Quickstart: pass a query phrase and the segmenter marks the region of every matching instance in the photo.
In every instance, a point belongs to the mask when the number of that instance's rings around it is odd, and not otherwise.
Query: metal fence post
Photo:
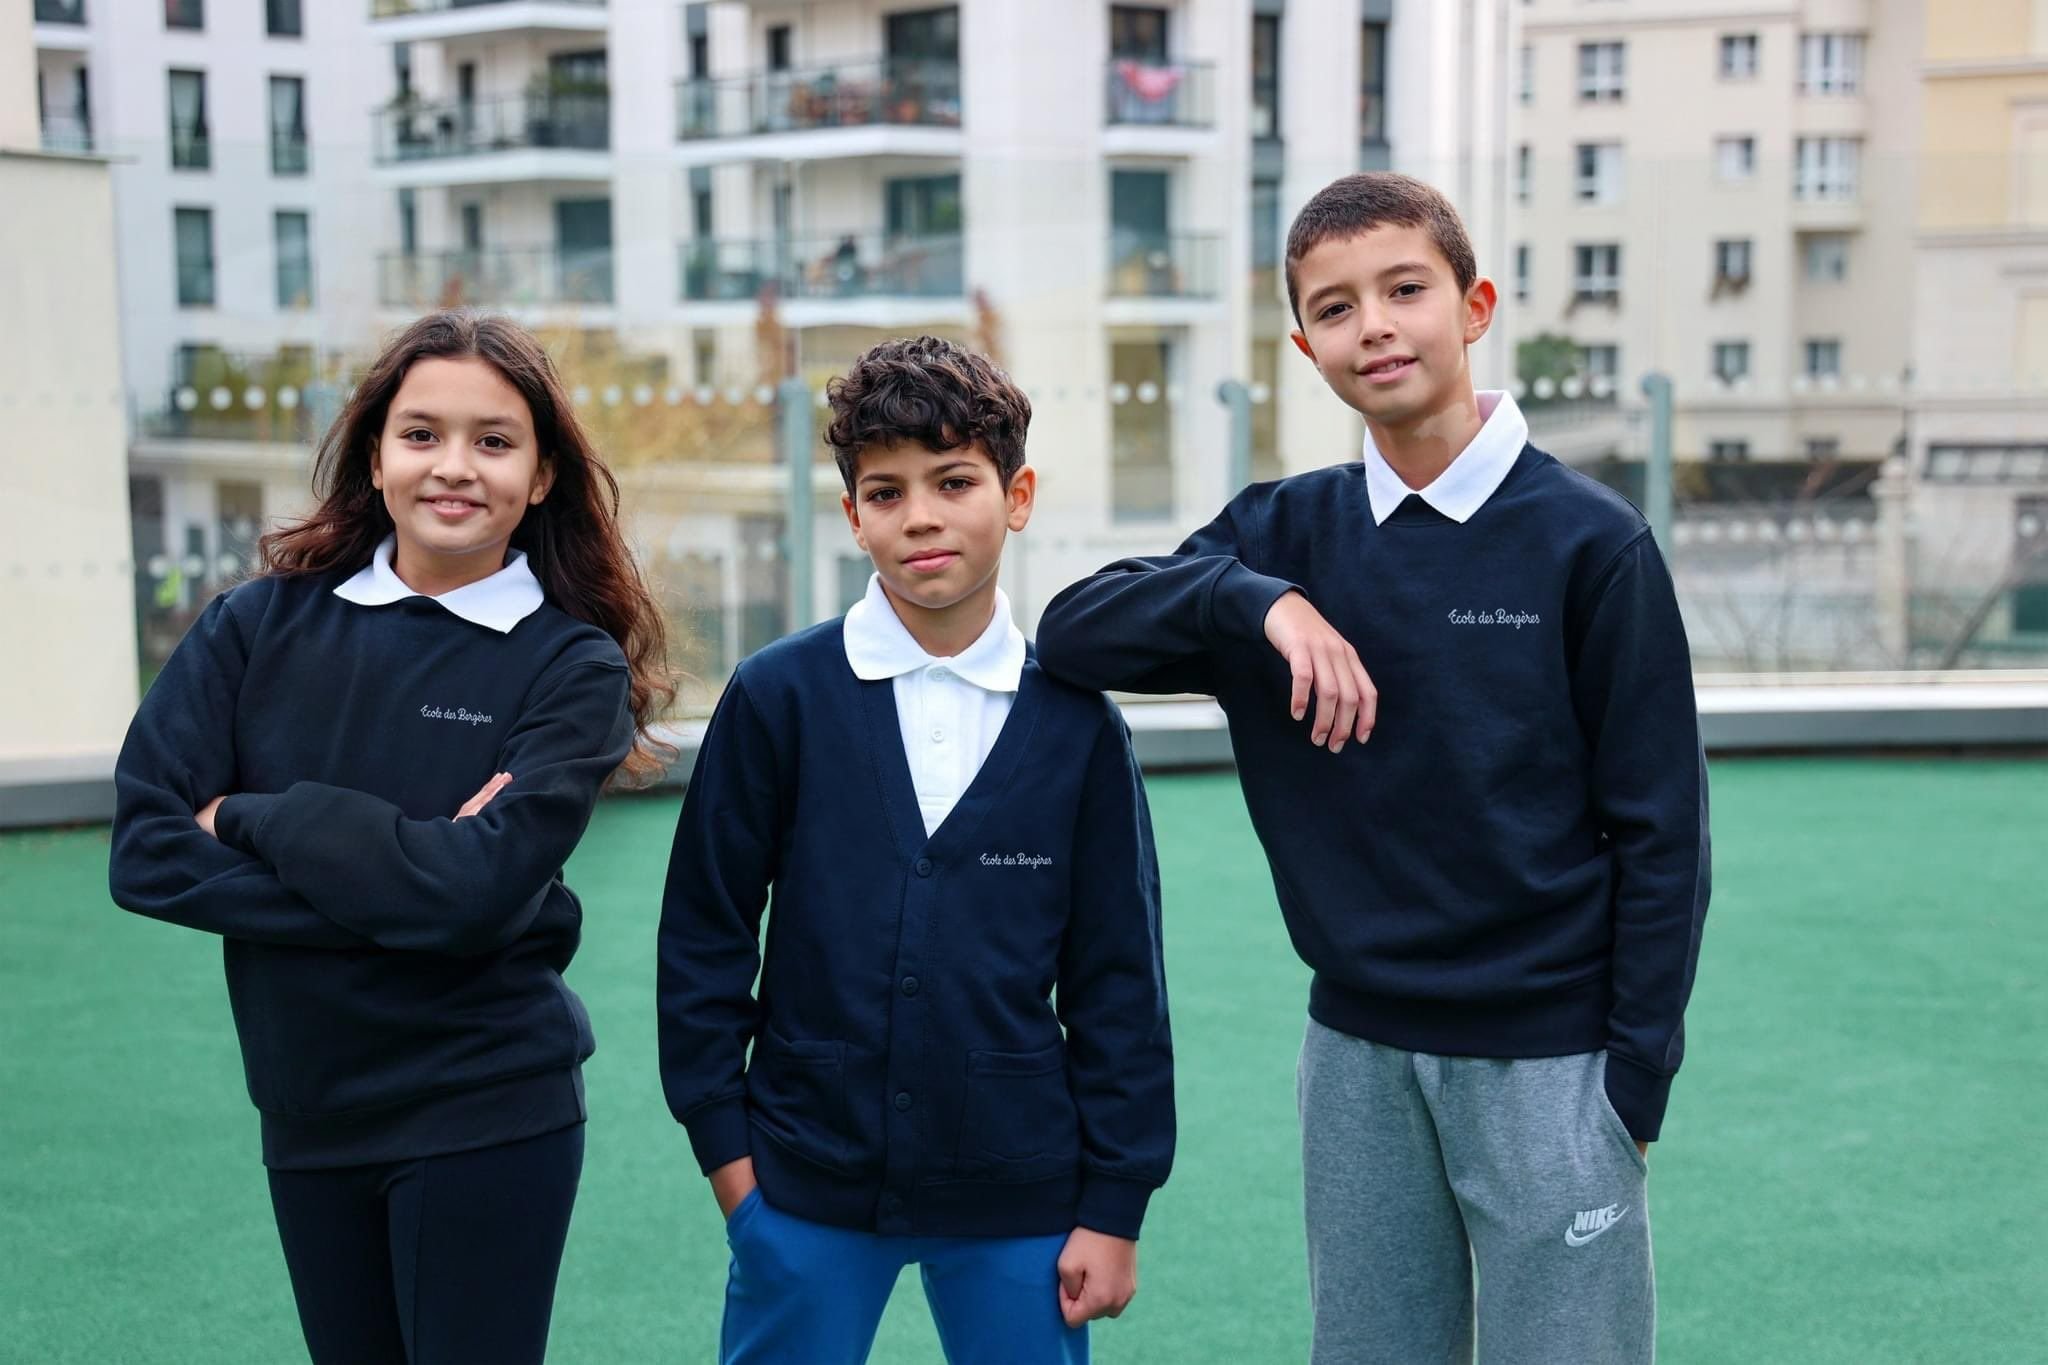
[[[1660,549],[1668,553],[1672,543],[1673,505],[1673,463],[1672,440],[1673,386],[1670,377],[1660,372],[1653,372],[1644,376],[1641,389],[1649,401],[1651,424],[1645,471],[1644,511]]]
[[[785,516],[784,552],[790,581],[788,629],[793,632],[813,624],[814,575],[813,570],[813,542],[815,511],[815,495],[813,485],[814,430],[812,393],[807,383],[799,377],[786,378],[777,386],[779,452],[786,465],[788,476]]]

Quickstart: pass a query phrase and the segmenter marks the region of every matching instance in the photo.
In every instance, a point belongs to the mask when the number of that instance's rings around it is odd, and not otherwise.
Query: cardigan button
[[[914,868],[916,875],[922,878],[931,876],[934,869],[934,864],[929,858],[921,857],[915,861]]]
[[[894,1098],[894,1106],[900,1112],[907,1112],[912,1106],[912,1096],[907,1092],[898,1092]]]
[[[907,976],[903,981],[901,986],[902,992],[906,997],[915,997],[921,985],[915,976]]]

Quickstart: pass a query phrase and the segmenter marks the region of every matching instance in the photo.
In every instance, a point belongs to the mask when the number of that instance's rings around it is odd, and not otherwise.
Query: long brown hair
[[[523,551],[547,598],[567,614],[603,630],[621,646],[630,667],[629,702],[639,728],[634,747],[617,774],[627,785],[642,785],[656,777],[675,751],[648,733],[676,695],[675,678],[667,658],[665,619],[620,531],[618,483],[577,418],[555,367],[534,335],[504,316],[456,308],[421,317],[391,341],[358,381],[316,450],[313,483],[319,506],[306,518],[264,535],[259,542],[260,571],[285,576],[361,567],[394,527],[380,492],[372,484],[371,460],[380,440],[390,404],[412,364],[426,358],[480,358],[524,396],[532,415],[541,461],[553,474],[552,488],[540,504],[528,508],[510,541]]]

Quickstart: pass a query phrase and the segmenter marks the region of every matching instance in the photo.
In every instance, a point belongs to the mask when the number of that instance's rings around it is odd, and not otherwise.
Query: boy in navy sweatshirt
[[[1681,1044],[1708,893],[1707,789],[1685,638],[1671,580],[1642,516],[1624,500],[1534,448],[1511,396],[1473,391],[1466,350],[1487,331],[1497,302],[1452,205],[1419,180],[1382,174],[1345,177],[1313,197],[1292,225],[1285,257],[1297,346],[1366,426],[1363,459],[1244,490],[1173,555],[1115,563],[1056,597],[1040,625],[1045,668],[1081,686],[1214,694],[1227,712],[1244,790],[1296,949],[1314,970],[1299,1081],[1316,1363],[1471,1361],[1492,1361],[1643,1362],[1653,1353],[1654,1305],[1646,1198],[1646,1145],[1658,1136]]]
[[[1168,1176],[1174,1141],[1171,1056],[1161,951],[1158,877],[1144,792],[1121,717],[1102,695],[1057,684],[1039,670],[996,583],[1004,539],[1029,521],[1036,476],[1023,462],[1030,403],[996,367],[949,342],[928,337],[875,346],[831,389],[831,431],[854,537],[876,566],[866,598],[843,617],[774,643],[739,666],[709,725],[678,825],[659,932],[659,1037],[664,1092],[726,1217],[732,1252],[721,1354],[725,1362],[862,1362],[900,1269],[917,1262],[948,1360],[1085,1361],[1087,1320],[1119,1314],[1135,1292],[1136,1241],[1149,1196]],[[759,923],[772,890],[765,958]]]

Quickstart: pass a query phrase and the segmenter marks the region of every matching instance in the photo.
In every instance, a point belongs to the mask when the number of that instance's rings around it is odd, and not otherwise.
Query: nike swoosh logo
[[[1565,1243],[1571,1247],[1579,1247],[1589,1243],[1617,1224],[1625,1218],[1630,1209],[1624,1208],[1605,1224],[1581,1236],[1576,1233],[1574,1229],[1568,1227],[1565,1233]]]

